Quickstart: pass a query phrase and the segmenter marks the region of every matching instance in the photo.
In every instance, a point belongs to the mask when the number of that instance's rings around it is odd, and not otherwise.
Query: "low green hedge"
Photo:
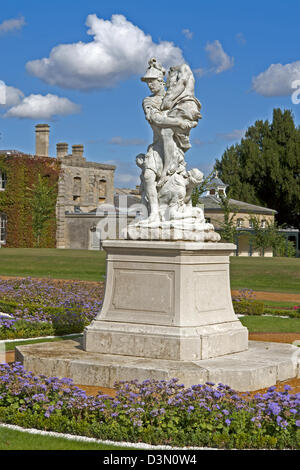
[[[289,310],[270,308],[265,306],[263,302],[251,300],[252,301],[246,300],[232,300],[234,310],[236,314],[247,315],[264,315],[283,316],[287,316],[291,318],[300,318],[300,312],[296,310]]]
[[[55,336],[55,330],[51,323],[41,322],[36,322],[34,323],[22,320],[18,320],[14,325],[14,328],[8,328],[0,327],[0,340],[15,339],[19,339],[36,337],[49,336]]]
[[[253,301],[241,300],[239,301],[233,300],[233,304],[234,310],[236,314],[253,315],[262,315],[264,312],[264,303],[257,301]]]
[[[280,316],[287,316],[291,318],[300,318],[300,312],[296,310],[288,310],[269,308],[265,308],[264,310],[264,314]]]
[[[67,308],[63,307],[43,306],[32,303],[20,304],[11,300],[0,299],[0,311],[13,315],[17,310],[21,310],[23,314],[18,314],[19,319],[9,328],[0,325],[0,339],[14,339],[44,336],[58,336],[76,333],[82,333],[84,329],[90,322],[82,310],[71,306]],[[46,317],[45,321],[33,318],[42,313]]]

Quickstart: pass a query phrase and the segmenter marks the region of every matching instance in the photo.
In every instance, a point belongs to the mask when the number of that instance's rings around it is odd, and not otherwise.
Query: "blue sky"
[[[181,1],[135,0],[119,1],[93,0],[77,1],[65,0],[46,2],[35,0],[11,0],[1,4],[0,19],[0,80],[6,91],[6,104],[0,104],[0,149],[12,148],[34,154],[34,124],[46,122],[50,124],[50,155],[55,155],[57,142],[66,142],[70,145],[84,143],[86,157],[90,160],[117,164],[116,185],[120,187],[134,187],[138,182],[139,171],[135,166],[135,155],[146,150],[151,141],[151,129],[145,120],[141,105],[143,98],[149,94],[148,88],[140,79],[151,56],[156,55],[166,67],[185,61],[192,67],[196,80],[196,95],[202,104],[202,119],[191,133],[192,148],[185,154],[189,167],[198,167],[207,174],[226,148],[240,140],[244,130],[258,119],[271,119],[274,106],[292,110],[296,123],[300,124],[300,105],[292,102],[292,82],[300,78],[299,33],[300,1],[253,0],[247,4],[237,1],[197,0]]]

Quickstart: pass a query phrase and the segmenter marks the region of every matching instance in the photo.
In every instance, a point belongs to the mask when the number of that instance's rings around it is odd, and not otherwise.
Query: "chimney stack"
[[[36,148],[35,152],[36,156],[44,156],[42,157],[48,156],[49,146],[49,134],[50,126],[47,124],[38,124],[35,126],[36,138]]]
[[[58,143],[57,143],[56,147],[57,159],[61,159],[67,155],[68,155],[68,143],[62,142]]]
[[[72,156],[76,158],[81,159],[83,158],[84,147],[81,143],[80,145],[72,145]]]

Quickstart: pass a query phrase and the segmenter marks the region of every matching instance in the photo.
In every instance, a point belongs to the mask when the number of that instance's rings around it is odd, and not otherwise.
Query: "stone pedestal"
[[[142,358],[183,361],[195,361],[213,358],[247,350],[248,346],[248,331],[240,322],[235,314],[232,306],[229,277],[229,255],[236,249],[233,244],[169,241],[158,241],[107,240],[102,244],[107,252],[107,274],[105,296],[101,312],[84,333],[84,351],[111,355],[130,356]]]

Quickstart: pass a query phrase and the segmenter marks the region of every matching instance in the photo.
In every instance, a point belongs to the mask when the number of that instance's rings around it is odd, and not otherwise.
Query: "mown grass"
[[[54,338],[50,338],[38,339],[34,340],[34,339],[26,341],[18,341],[18,340],[6,343],[5,344],[5,348],[6,352],[14,350],[16,346],[41,343],[50,342],[57,342],[67,340],[72,340],[79,337],[79,335],[75,335],[73,336],[63,336]]]
[[[132,450],[136,448],[132,447],[126,447],[104,444],[71,440],[64,438],[49,436],[43,436],[36,434],[31,434],[27,432],[12,430],[0,426],[0,450],[99,450]]]
[[[25,277],[66,279],[92,281],[103,281],[105,273],[105,251],[79,250],[43,249],[18,248],[0,248],[0,275],[7,276],[20,276]]]
[[[281,301],[262,300],[260,301],[263,302],[265,307],[267,307],[279,309],[283,309],[294,310],[294,306],[300,304],[300,300],[299,302]]]
[[[248,288],[257,291],[266,291],[288,293],[295,293],[300,294],[300,258],[289,258],[239,257],[230,257],[230,268],[231,288],[234,289]]]
[[[280,333],[300,333],[300,319],[283,318],[279,318],[266,316],[267,317],[253,316],[246,316],[240,318],[241,323],[246,327],[247,327],[250,333],[262,332],[269,333],[277,332]]]

